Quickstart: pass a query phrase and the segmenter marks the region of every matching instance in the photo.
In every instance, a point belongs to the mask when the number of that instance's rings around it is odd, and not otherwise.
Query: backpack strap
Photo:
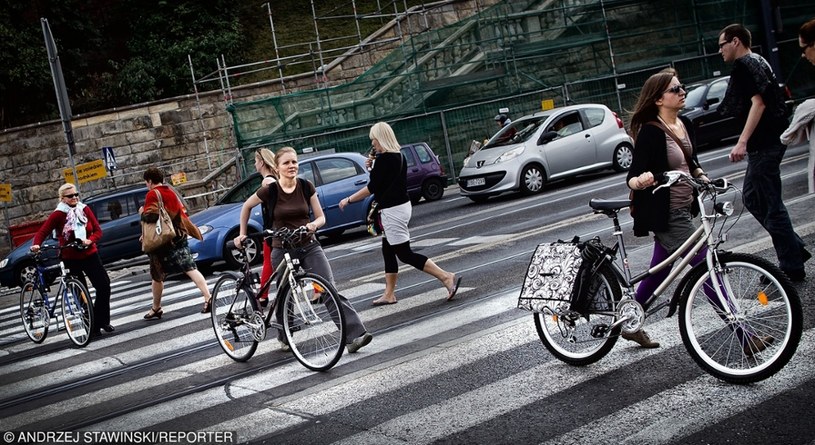
[[[278,187],[277,185],[279,181],[276,181],[268,185],[269,189],[269,199],[268,203],[263,203],[265,210],[263,213],[264,217],[264,229],[272,229],[274,220],[274,212],[278,196]],[[306,179],[299,177],[297,179],[302,190],[306,190],[308,183]]]

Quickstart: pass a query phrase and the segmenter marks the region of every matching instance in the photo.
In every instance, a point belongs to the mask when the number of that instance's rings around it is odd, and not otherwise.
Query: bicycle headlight
[[[717,202],[715,205],[715,211],[719,214],[727,216],[733,215],[734,211],[734,207],[731,201],[725,201],[723,202]]]

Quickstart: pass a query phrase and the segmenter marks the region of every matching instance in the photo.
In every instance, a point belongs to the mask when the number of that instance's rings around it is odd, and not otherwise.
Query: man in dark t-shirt
[[[734,24],[726,27],[719,33],[718,46],[725,63],[734,63],[727,91],[719,109],[722,114],[733,116],[743,129],[736,144],[730,152],[730,162],[739,162],[746,157],[748,164],[744,179],[743,194],[744,205],[770,235],[778,257],[781,269],[794,281],[803,281],[805,277],[804,263],[810,256],[802,240],[795,232],[782,199],[782,189],[780,167],[786,148],[780,141],[780,135],[786,127],[785,106],[775,75],[765,58],[751,52],[751,34],[742,24]]]

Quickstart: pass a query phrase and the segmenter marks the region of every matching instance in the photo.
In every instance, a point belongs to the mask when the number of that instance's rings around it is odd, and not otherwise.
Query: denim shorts
[[[691,215],[689,206],[684,208],[671,209],[669,213],[668,230],[663,232],[654,232],[655,240],[661,244],[670,254],[674,253],[696,230],[696,225]]]

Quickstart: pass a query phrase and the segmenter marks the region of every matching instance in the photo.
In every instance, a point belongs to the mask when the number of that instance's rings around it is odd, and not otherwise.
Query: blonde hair
[[[274,153],[270,150],[266,148],[261,148],[256,151],[256,156],[258,156],[263,164],[270,170],[272,175],[276,178],[278,176],[276,168],[276,157]]]
[[[401,153],[401,148],[399,143],[397,140],[394,132],[390,125],[384,122],[379,122],[373,125],[369,133],[369,136],[371,140],[377,139],[385,152],[390,152]]]
[[[279,149],[278,150],[276,155],[275,156],[275,162],[277,163],[281,157],[282,154],[287,153],[291,153],[295,155],[295,159],[297,156],[297,154],[295,149],[291,147],[287,146],[286,146]]]
[[[63,192],[68,189],[72,188],[76,189],[76,186],[72,183],[65,183],[59,187],[58,192],[58,199],[62,200],[61,199],[65,196],[63,196]]]

